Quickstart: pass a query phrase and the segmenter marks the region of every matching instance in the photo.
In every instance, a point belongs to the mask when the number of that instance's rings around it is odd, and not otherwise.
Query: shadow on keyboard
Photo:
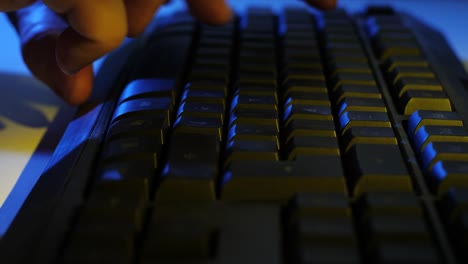
[[[409,15],[383,7],[374,7],[353,17],[342,9],[321,13],[304,9],[284,9],[279,15],[266,8],[251,8],[227,25],[217,27],[199,24],[184,11],[160,20],[143,36],[112,55],[103,65],[95,86],[110,92],[107,100],[76,118],[69,126],[55,156],[1,243],[0,252],[14,263],[355,263],[466,263],[466,231],[468,172],[467,90],[463,83],[468,77],[441,34],[422,24]]]

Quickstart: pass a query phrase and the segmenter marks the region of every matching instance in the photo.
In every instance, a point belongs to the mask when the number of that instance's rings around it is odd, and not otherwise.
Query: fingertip
[[[219,25],[224,24],[228,22],[232,19],[233,15],[232,9],[230,7],[224,0],[187,0],[191,13],[201,21],[208,24]]]
[[[87,101],[90,95],[92,90],[93,78],[93,73],[92,66],[88,66],[76,72],[74,75],[63,75],[59,78],[57,78],[56,89],[61,91],[60,97],[66,102],[71,105],[79,105]]]
[[[58,38],[56,46],[55,55],[57,63],[62,72],[68,75],[74,75],[97,59],[120,46],[126,36],[126,31],[119,30],[113,34],[99,41],[91,40],[84,37],[71,28],[67,28]]]
[[[27,65],[35,77],[50,87],[52,91],[70,105],[77,105],[85,102],[91,93],[93,80],[93,72],[91,66],[86,67],[72,75],[64,73],[59,67],[56,61],[55,48],[58,34],[49,34],[45,32],[41,35],[37,35],[24,44],[22,49],[24,60]]]
[[[336,8],[337,4],[337,0],[304,0],[311,5],[324,10],[328,10]]]

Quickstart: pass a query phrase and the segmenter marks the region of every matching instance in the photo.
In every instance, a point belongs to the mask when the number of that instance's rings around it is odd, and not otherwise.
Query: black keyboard
[[[385,7],[371,7],[362,13],[350,14],[341,9],[324,12],[286,8],[279,13],[263,8],[251,8],[224,26],[201,25],[183,11],[155,21],[145,35],[125,45],[106,60],[97,78],[96,89],[109,91],[106,101],[91,108],[83,107],[66,132],[47,170],[38,182],[1,243],[0,258],[8,263],[315,263],[323,264],[384,263],[468,263],[468,106],[468,76],[441,34],[408,15]]]

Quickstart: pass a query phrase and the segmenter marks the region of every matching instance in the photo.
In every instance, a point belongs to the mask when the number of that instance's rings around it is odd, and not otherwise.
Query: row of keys
[[[427,62],[413,32],[407,27],[401,18],[393,15],[371,16],[367,21],[367,25],[368,33],[372,38],[377,55],[383,66],[384,73],[391,87],[391,91],[400,110],[401,114],[408,115],[412,114],[415,110],[425,110],[448,111],[452,110],[451,104],[449,99],[445,93],[441,84]]]
[[[160,184],[157,190],[155,200],[160,201],[185,200],[214,200],[216,196],[215,186],[219,172],[219,165],[221,153],[221,145],[224,140],[224,131],[225,113],[228,106],[226,100],[228,96],[228,88],[230,84],[230,60],[233,50],[234,24],[230,23],[221,27],[201,26],[199,34],[200,40],[194,57],[194,61],[181,97],[172,132],[171,141],[169,145],[166,164],[162,171]]]
[[[416,153],[419,158],[421,167],[426,176],[427,182],[432,191],[438,194],[442,194],[453,187],[468,187],[468,167],[466,163],[468,160],[468,132],[465,128],[463,122],[456,112],[432,111],[428,111],[420,110],[415,112],[409,117],[407,125],[407,132],[413,143],[413,147]]]
[[[345,166],[348,172],[347,181],[351,193],[357,193],[368,190],[389,190],[412,191],[412,182],[401,154],[381,93],[377,86],[365,52],[360,43],[359,38],[350,19],[344,11],[338,9],[333,16],[324,16],[324,40],[328,69],[331,75],[330,82],[332,100],[338,120],[338,130],[344,155]]]
[[[136,201],[120,200],[113,203],[99,205],[107,207],[96,207],[86,206],[77,222],[72,242],[68,247],[64,258],[75,264],[79,260],[125,263],[130,263],[136,254],[143,263],[170,261],[197,261],[201,263],[223,263],[227,260],[236,260],[247,252],[262,260],[272,260],[268,263],[279,263],[280,258],[292,263],[314,262],[325,263],[361,263],[362,259],[372,259],[372,263],[441,263],[441,255],[438,246],[434,241],[432,228],[419,201],[412,193],[403,192],[373,192],[363,193],[350,202],[344,194],[320,193],[301,193],[291,198],[282,211],[279,204],[264,204],[226,203],[193,201],[189,203],[169,202],[159,203],[153,207],[146,207]],[[458,223],[458,215],[454,211],[451,229],[463,230]],[[144,212],[149,212],[147,226],[143,227],[143,217]],[[464,201],[451,200],[450,204],[460,207]],[[134,238],[135,233],[139,234],[139,242],[142,246],[138,248]]]
[[[74,222],[68,241],[61,256],[60,263],[132,263],[137,254],[136,237],[145,229],[144,225],[148,203],[158,180],[157,176],[164,166],[163,152],[168,142],[168,129],[174,122],[174,109],[179,96],[178,91],[179,84],[172,78],[147,78],[157,71],[165,71],[159,67],[144,67],[147,71],[139,72],[136,77],[125,86],[117,102],[103,146],[100,159],[94,177],[90,179],[89,189],[85,194],[83,205],[76,210],[81,212]],[[154,35],[158,43],[175,43],[181,48],[180,53],[182,54],[189,49],[189,44],[187,36],[193,33],[195,29],[193,19],[182,16],[179,22],[169,25],[162,31]],[[151,57],[151,52],[147,55]]]
[[[361,194],[350,206],[346,197],[342,195],[332,194],[303,193],[298,195],[288,203],[284,219],[286,239],[286,256],[295,263],[361,263],[362,259],[369,259],[373,263],[439,263],[441,258],[438,247],[434,241],[431,228],[417,199],[412,193],[404,192],[375,192]]]

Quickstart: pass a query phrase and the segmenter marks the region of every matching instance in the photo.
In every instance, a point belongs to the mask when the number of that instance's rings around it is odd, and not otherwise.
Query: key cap
[[[156,194],[156,200],[161,201],[201,200],[211,200],[215,199],[215,182],[218,172],[218,158],[220,150],[220,143],[218,137],[213,135],[189,134],[174,134],[171,143],[168,153],[167,163],[163,170],[163,181],[159,187]]]
[[[154,78],[149,78],[147,79],[143,79],[135,80],[129,83],[124,89],[119,99],[119,103],[129,100],[142,98],[155,97],[169,97],[173,100],[177,99],[176,98],[176,83],[174,79]]]
[[[423,170],[430,170],[435,163],[440,160],[455,161],[468,161],[468,142],[429,142],[424,149],[421,154],[420,158],[422,165]]]
[[[335,137],[319,136],[293,136],[287,143],[286,148],[288,155],[288,160],[295,160],[299,156],[305,156],[314,155],[321,156],[325,155],[340,156],[340,152],[337,139]]]
[[[330,106],[330,102],[327,93],[305,92],[299,92],[294,91],[287,93],[284,98],[285,100],[284,106],[286,107],[289,105],[293,104],[312,105],[317,105]]]
[[[156,173],[156,168],[153,161],[149,160],[131,160],[127,161],[121,161],[101,164],[97,170],[96,177],[97,182],[105,183],[106,182],[126,182],[131,184],[134,182],[139,185],[143,185],[149,192],[151,183],[155,177]]]
[[[111,126],[106,137],[106,141],[111,141],[118,138],[135,137],[139,136],[148,138],[152,138],[155,142],[161,144],[165,144],[166,140],[166,132],[169,125],[169,121],[166,115],[161,114],[161,115],[148,116],[140,117],[130,117],[121,119],[111,125]]]
[[[221,120],[217,117],[215,118],[211,117],[189,116],[181,116],[175,121],[174,128],[174,133],[189,134],[197,134],[210,135],[217,136],[220,142],[223,136],[222,130],[223,132],[223,124]]]
[[[348,128],[355,127],[391,127],[390,121],[386,112],[375,112],[353,111],[347,111],[342,114],[339,119],[341,134],[345,133]]]
[[[293,229],[292,232],[296,233],[297,239],[304,241],[311,241],[312,243],[335,244],[351,244],[356,243],[356,240],[352,223],[351,217],[347,216],[335,217],[326,217],[318,215],[304,215],[299,217],[293,225]]]
[[[427,91],[443,91],[441,84],[437,79],[433,78],[410,77],[402,76],[398,78],[392,79],[393,84],[395,87],[398,98],[401,98],[404,93],[408,91],[414,90]],[[393,71],[395,71],[400,68],[395,67]]]
[[[390,241],[382,242],[377,246],[372,246],[376,249],[371,249],[370,258],[373,263],[403,263],[407,264],[414,263],[423,263],[432,264],[441,263],[441,258],[438,253],[438,249],[434,243],[422,241],[415,242],[409,241],[411,242],[401,241],[396,242]]]
[[[126,101],[122,103],[117,107],[115,111],[112,119],[112,123],[124,118],[148,116],[158,116],[162,115],[167,116],[167,120],[170,120],[171,103],[171,98],[167,97],[160,97],[158,98],[146,98],[130,100]]]
[[[286,138],[285,142],[287,142],[294,136],[325,136],[336,137],[335,126],[333,121],[329,120],[313,120],[297,118],[292,118],[284,130],[285,138]]]
[[[345,163],[349,173],[348,182],[351,190],[354,194],[368,191],[412,191],[412,183],[406,165],[402,159],[400,150],[396,144],[387,145],[375,144],[356,144],[346,152],[345,159]]]
[[[417,215],[422,216],[422,209],[416,196],[411,192],[393,192],[395,191],[388,192],[384,192],[372,191],[370,192],[366,192],[361,194],[356,201],[356,210],[360,212],[360,216],[365,218],[366,217],[377,215]]]
[[[293,195],[299,192],[315,191],[320,192],[326,191],[342,193],[346,191],[345,183],[341,166],[335,166],[341,162],[340,158],[335,156],[310,156],[303,159],[299,159],[295,161],[254,161],[240,161],[232,162],[228,170],[222,177],[222,190],[221,199],[229,201],[284,201]],[[311,166],[316,169],[310,170]]]
[[[439,194],[444,193],[448,190],[453,187],[468,187],[468,165],[466,161],[439,160],[435,163],[429,171],[429,184],[432,188],[432,190]]]
[[[413,138],[418,129],[423,126],[427,125],[454,126],[463,126],[463,122],[459,116],[456,112],[438,111],[418,110],[411,114],[408,120],[407,127],[407,131],[410,138]]]
[[[346,153],[351,149],[353,145],[362,143],[365,144],[382,144],[397,145],[397,141],[393,132],[392,128],[384,127],[351,127],[346,130],[342,136],[343,140],[342,140],[344,147]]]
[[[268,160],[275,161],[279,160],[279,154],[278,149],[279,147],[277,139],[270,140],[266,139],[259,139],[251,140],[241,139],[237,139],[229,142],[227,146],[226,154],[226,158],[224,163],[224,167],[228,167],[230,163],[234,161],[245,160]]]
[[[198,261],[208,260],[214,257],[214,244],[216,229],[208,223],[189,219],[179,219],[171,222],[163,221],[157,221],[155,224],[151,225],[143,251],[143,258],[148,261],[153,261],[157,262],[165,260],[180,261],[191,261],[200,260]]]
[[[399,102],[400,104],[400,113],[407,115],[411,115],[414,111],[419,110],[449,111],[452,111],[451,103],[444,92],[440,91],[431,91],[423,90],[425,91],[415,90],[408,90],[402,94]]]
[[[90,263],[94,264],[103,263],[130,264],[134,256],[134,246],[133,237],[119,235],[113,234],[101,236],[97,234],[81,234],[77,231],[67,246],[63,256],[60,261],[60,263],[72,264],[73,263]]]
[[[424,126],[421,126],[414,136],[413,140],[413,144],[415,149],[417,153],[421,153],[429,142],[468,142],[468,133],[463,127],[453,126],[445,126],[428,125]]]
[[[338,110],[338,114],[339,116],[348,111],[358,111],[381,112],[387,112],[387,111],[386,107],[382,99],[370,98],[369,98],[346,97],[348,98],[344,98],[341,102],[336,105]]]
[[[308,215],[312,216],[314,215],[322,217],[332,217],[336,216],[340,217],[345,216],[351,217],[351,210],[348,205],[348,200],[346,195],[338,193],[298,193],[288,202],[287,211],[289,219],[293,219],[299,215]]]
[[[284,113],[283,120],[287,126],[291,120],[301,118],[299,119],[320,120],[333,120],[332,112],[329,106],[315,105],[292,104],[285,108]]]
[[[209,117],[218,118],[222,122],[224,118],[224,113],[225,109],[223,104],[215,103],[190,102],[183,102],[179,107],[177,115],[178,117],[183,116],[188,116]]]
[[[154,138],[134,137],[128,137],[126,138],[121,138],[110,141],[105,145],[102,155],[102,159],[104,162],[123,161],[139,161],[137,160],[145,161],[149,163],[151,162],[157,169],[159,156],[161,152],[161,144],[157,141],[159,140]]]
[[[240,108],[236,108],[231,114],[229,122],[229,126],[231,127],[237,124],[250,124],[269,125],[273,125],[278,127],[278,114],[277,110],[273,109],[258,109]]]
[[[269,124],[265,125],[245,124],[235,124],[229,129],[228,136],[228,141],[233,140],[269,140],[277,142],[277,146],[279,147],[279,143],[278,134],[279,134],[278,129],[276,125]]]
[[[346,98],[350,97],[363,98],[369,98],[378,99],[382,98],[382,96],[379,90],[376,86],[368,85],[341,85],[335,90],[334,94],[334,98],[336,103],[339,103]]]
[[[305,242],[300,248],[300,252],[298,257],[296,257],[298,263],[319,263],[342,264],[355,264],[362,263],[356,246],[344,245],[339,244],[335,245],[325,245],[322,243],[309,243]]]

